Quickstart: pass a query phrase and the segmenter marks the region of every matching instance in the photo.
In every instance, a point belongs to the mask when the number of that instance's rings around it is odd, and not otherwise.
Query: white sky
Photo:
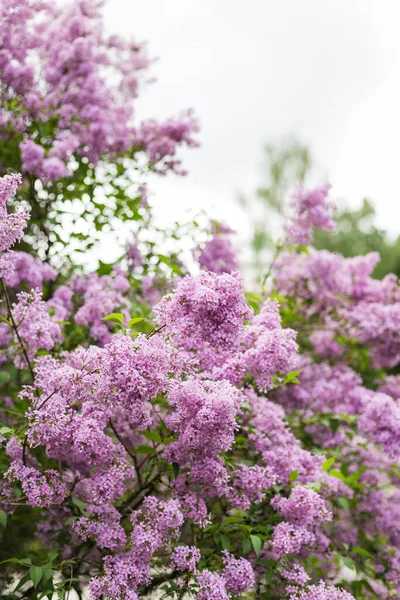
[[[377,207],[379,223],[393,232],[400,231],[398,170],[400,135],[400,0],[210,0],[107,0],[104,12],[107,29],[149,41],[149,54],[159,59],[152,70],[158,81],[147,89],[138,103],[139,117],[164,117],[176,114],[183,108],[194,107],[201,124],[201,148],[182,153],[189,174],[185,179],[172,176],[155,182],[153,203],[161,219],[181,218],[185,208],[207,209],[217,218],[225,217],[237,228],[241,226],[242,217],[235,202],[238,192],[250,193],[261,182],[262,144],[292,133],[310,145],[323,179],[328,176],[335,196],[343,197],[356,207],[364,196],[373,199]]]

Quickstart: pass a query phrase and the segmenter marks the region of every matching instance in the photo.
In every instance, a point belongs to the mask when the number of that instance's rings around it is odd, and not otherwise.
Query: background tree
[[[299,140],[292,137],[267,145],[264,150],[263,176],[265,181],[252,196],[240,196],[240,202],[250,219],[251,241],[251,253],[248,266],[255,277],[262,277],[264,266],[270,258],[276,242],[276,238],[281,236],[284,218],[285,203],[296,182],[307,182],[312,174],[314,162],[309,148]],[[400,274],[400,235],[393,238],[384,230],[376,226],[376,213],[373,203],[365,198],[360,208],[352,209],[345,205],[339,206],[334,216],[337,227],[335,233],[316,230],[313,244],[315,248],[338,252],[347,258],[370,252],[379,252],[381,260],[374,270],[374,277],[381,279],[388,273]]]

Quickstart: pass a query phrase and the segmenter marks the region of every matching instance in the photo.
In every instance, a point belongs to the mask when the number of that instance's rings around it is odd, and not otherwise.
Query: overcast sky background
[[[177,114],[182,109],[193,106],[200,121],[200,148],[182,153],[189,175],[185,178],[170,176],[153,183],[153,203],[161,220],[181,218],[186,209],[206,209],[217,218],[224,217],[239,229],[243,219],[235,200],[239,192],[250,193],[262,182],[262,146],[287,135],[294,135],[309,145],[316,160],[321,181],[327,178],[333,185],[333,196],[344,198],[353,206],[358,206],[364,196],[370,198],[376,203],[379,224],[394,233],[400,231],[399,175],[400,111],[400,1],[394,0],[208,0],[107,0],[104,11],[106,26],[110,30],[149,42],[149,55],[159,58],[151,70],[158,81],[147,88],[137,104],[139,117],[164,117]]]

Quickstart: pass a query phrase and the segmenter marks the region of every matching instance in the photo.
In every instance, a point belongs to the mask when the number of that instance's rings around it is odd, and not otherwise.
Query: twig
[[[276,260],[282,248],[279,244],[277,244],[271,261],[270,266],[262,282],[262,287],[264,287],[268,279],[271,274]]]
[[[120,443],[122,444],[128,454],[132,459],[134,464],[135,471],[138,479],[138,482],[141,488],[143,482],[141,474],[136,455],[130,451],[119,434],[118,433],[114,425],[110,419],[109,423],[112,430],[115,435]]]
[[[13,316],[11,304],[6,285],[2,277],[1,281],[5,296],[8,313],[10,321],[14,330],[19,343],[23,354],[27,364],[32,379],[33,385],[35,381],[35,375],[25,347],[23,342],[19,334],[18,330],[18,326],[15,321]],[[27,434],[25,434],[23,445],[23,453],[22,451],[23,464],[26,465],[26,456],[27,438]],[[39,395],[37,389],[34,390],[37,396]]]
[[[16,335],[29,369],[33,383],[35,379],[35,375],[30,361],[26,350],[23,342],[20,336],[18,331],[18,327],[14,319],[12,312],[11,304],[6,285],[2,277],[1,281],[5,296],[9,318]]]
[[[154,326],[151,331],[147,334],[146,338],[149,339],[154,335],[162,331],[166,326],[167,325],[163,325],[159,327]]]

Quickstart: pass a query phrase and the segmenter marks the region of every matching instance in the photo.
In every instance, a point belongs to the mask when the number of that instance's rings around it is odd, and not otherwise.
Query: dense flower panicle
[[[283,569],[281,573],[286,580],[292,584],[296,584],[300,586],[305,586],[310,579],[309,575],[305,571],[304,567],[297,563],[294,563]]]
[[[132,426],[144,428],[150,424],[149,401],[167,390],[169,381],[169,374],[181,375],[190,372],[191,365],[186,355],[170,346],[159,336],[154,336],[148,339],[141,334],[133,341],[129,336],[115,336],[112,342],[105,347],[103,355],[108,386],[109,401],[114,410],[117,406],[123,411]]]
[[[132,549],[112,556],[106,556],[104,560],[104,575],[93,579],[90,585],[91,594],[97,599],[102,595],[117,599],[121,597],[128,598],[136,598],[139,585],[146,585],[151,581],[150,570],[150,563],[153,553],[179,535],[179,530],[183,523],[183,519],[179,504],[176,500],[163,501],[149,495],[144,501],[142,508],[132,513],[131,519],[133,528],[130,538]]]
[[[11,480],[17,480],[21,482],[21,487],[27,498],[30,505],[37,507],[46,507],[53,504],[59,504],[64,500],[67,495],[67,489],[60,480],[60,476],[57,470],[47,470],[41,471],[33,467],[28,467],[23,464],[22,460],[18,460],[13,462],[5,475]]]
[[[400,427],[400,414],[398,401],[384,393],[371,390],[361,385],[362,381],[360,376],[352,369],[343,362],[333,365],[324,361],[318,363],[318,370],[310,357],[304,355],[298,365],[301,370],[299,377],[302,385],[291,385],[276,391],[273,398],[288,410],[296,410],[301,409],[305,415],[310,416],[317,414],[358,415],[358,425],[360,433],[369,440],[381,445],[383,450],[392,456],[398,456],[400,451],[399,441]],[[312,435],[313,439],[325,447],[340,445],[345,442],[346,425],[344,421],[341,430],[334,434],[321,424],[307,427],[306,431]]]
[[[297,362],[296,366],[300,372],[298,376],[301,385],[290,385],[274,391],[274,399],[288,411],[303,410],[305,414],[326,413],[345,413],[356,414],[361,411],[365,403],[363,397],[362,378],[344,362],[333,364],[327,361],[318,361],[318,370],[310,355],[303,354]]]
[[[172,430],[179,434],[178,441],[169,445],[165,452],[167,458],[173,457],[173,462],[183,463],[187,461],[189,456],[196,453],[202,456],[213,456],[230,449],[234,440],[234,433],[238,426],[235,419],[239,415],[244,396],[240,391],[224,381],[216,382],[195,380],[195,378],[190,378],[186,381],[174,384],[168,395],[168,401],[175,409],[170,422]]]
[[[178,145],[184,143],[189,147],[196,147],[200,144],[193,138],[193,134],[199,132],[199,127],[197,122],[193,115],[193,111],[189,110],[178,119],[170,119],[161,124],[154,120],[144,121],[141,125],[135,132],[135,142],[140,148],[143,147],[148,153],[150,162],[156,165],[160,164],[164,161],[165,166],[179,174],[185,175],[186,171],[180,168],[181,161],[174,158]]]
[[[0,482],[0,510],[4,511],[8,515],[13,514],[17,508],[15,504],[14,489],[12,484],[9,480],[1,479]]]
[[[198,261],[202,269],[218,274],[235,272],[239,270],[238,258],[236,253],[227,234],[235,233],[231,229],[220,223],[213,225],[213,237],[204,246],[200,251],[197,251]]]
[[[278,304],[268,301],[261,308],[260,313],[254,317],[251,324],[244,332],[243,341],[247,349],[243,357],[248,372],[252,375],[259,390],[264,393],[273,386],[273,377],[279,374],[287,374],[295,368],[295,360],[297,356],[296,331],[281,327]]]
[[[136,551],[130,551],[125,553],[120,553],[113,556],[109,555],[104,558],[104,576],[93,578],[90,583],[90,589],[91,595],[95,598],[100,598],[104,596],[115,599],[124,598],[128,600],[138,600],[137,587],[150,583],[150,578],[148,566],[138,563]]]
[[[131,483],[134,477],[134,470],[127,458],[126,452],[117,446],[114,450],[114,457],[113,464],[105,466],[99,467],[92,473],[82,480],[77,486],[77,491],[85,498],[89,501],[100,505],[109,503],[121,497],[132,484]]]
[[[100,548],[106,548],[114,551],[123,547],[126,542],[126,535],[124,530],[120,523],[121,515],[111,504],[105,504],[100,506],[93,505],[88,507],[90,513],[90,517],[81,517],[73,523],[72,531],[84,540],[90,538],[94,539]]]
[[[18,188],[22,182],[22,178],[20,174],[15,174],[11,175],[6,175],[0,178],[0,203],[1,217],[5,218],[7,213],[6,209],[7,203],[15,194]]]
[[[69,287],[64,285],[60,285],[55,291],[51,299],[46,302],[49,310],[49,314],[54,313],[55,319],[58,321],[63,321],[67,320],[71,313],[73,309],[73,290]]]
[[[288,220],[286,231],[286,240],[288,244],[306,245],[312,242],[313,229],[319,229],[332,232],[335,228],[335,224],[332,218],[332,213],[335,209],[335,205],[327,200],[331,185],[325,185],[315,189],[307,190],[300,184],[293,197],[292,206],[295,212],[294,216]]]
[[[348,323],[346,330],[350,338],[358,339],[361,344],[369,347],[374,368],[385,367],[395,367],[400,361],[400,340],[398,334],[398,325],[400,317],[400,303],[384,304],[377,302],[359,302],[356,307],[345,308],[340,311],[340,315],[344,317]]]
[[[255,450],[260,453],[265,465],[273,469],[279,484],[285,484],[289,482],[290,474],[294,471],[298,472],[299,482],[304,483],[321,480],[323,473],[321,466],[321,459],[302,448],[300,442],[289,428],[284,420],[285,412],[281,407],[265,398],[257,396],[254,391],[248,390],[245,397],[251,406],[253,414],[249,422],[254,429],[249,437]]]
[[[223,573],[223,579],[224,579],[227,591],[232,595],[237,596],[243,593],[254,585],[255,581],[255,576],[253,568],[249,561],[243,558],[238,559],[229,554],[230,553],[224,550],[223,555],[224,566]]]
[[[343,344],[343,337],[357,340],[360,345],[369,347],[373,368],[393,367],[400,361],[400,347],[397,332],[397,324],[399,317],[399,286],[395,277],[388,275],[381,282],[372,278],[371,274],[379,259],[379,255],[374,252],[362,257],[348,258],[325,251],[316,251],[312,249],[309,254],[283,253],[275,263],[275,276],[280,295],[296,298],[298,309],[304,317],[317,316],[320,323],[320,329],[312,331],[310,336],[318,353],[327,358],[335,358],[343,354],[346,348]]]
[[[176,478],[173,488],[175,493],[181,498],[191,491],[198,494],[201,489],[201,498],[210,498],[223,497],[228,494],[229,475],[226,467],[221,457],[211,457],[201,451],[190,461],[190,455],[185,457],[187,461],[186,468],[182,468],[182,473]],[[166,451],[166,457],[171,461],[174,457],[174,453],[178,452],[176,447]],[[191,501],[188,508],[184,500],[181,500],[182,508],[185,512],[186,508],[193,509]]]
[[[131,521],[134,527],[131,536],[132,542],[138,544],[145,529],[153,530],[153,534],[157,545],[160,546],[168,542],[169,540],[177,537],[184,520],[180,509],[180,505],[178,501],[174,499],[164,501],[152,496],[147,496],[144,501],[141,509],[132,513],[131,517]]]
[[[281,522],[275,527],[273,535],[273,543],[272,545],[273,551],[279,558],[288,555],[296,555],[303,551],[307,550],[310,551],[316,542],[316,537],[314,533],[307,528],[300,525],[285,522]]]
[[[42,299],[41,291],[37,289],[28,293],[22,292],[17,295],[18,302],[13,305],[13,314],[18,327],[18,332],[26,347],[27,354],[32,360],[39,349],[51,350],[57,343],[61,343],[62,339],[62,327],[50,317],[45,303]]]
[[[326,586],[322,581],[318,586],[314,585],[309,586],[305,589],[294,593],[290,595],[290,600],[354,600],[354,597],[349,593],[342,589],[332,586]]]
[[[222,575],[216,572],[212,572],[205,568],[198,577],[199,591],[196,597],[200,600],[228,600],[229,596],[226,587],[225,581]]]
[[[381,281],[375,280],[370,276],[379,260],[379,254],[375,252],[362,256],[346,258],[336,253],[310,248],[308,253],[283,252],[274,263],[274,276],[276,280],[279,293],[285,296],[296,298],[300,301],[308,301],[305,306],[310,314],[319,313],[324,314],[333,307],[347,306],[349,300],[358,302],[362,301],[390,303],[398,297],[397,285],[391,274]]]
[[[383,381],[379,381],[379,386],[378,391],[379,391],[390,396],[396,400],[400,397],[400,376],[396,375],[390,375],[385,377]]]
[[[250,377],[260,392],[265,392],[273,388],[275,377],[287,374],[295,368],[297,356],[296,332],[291,329],[282,327],[278,303],[268,300],[262,305],[260,312],[254,316],[248,325],[242,329],[239,345],[236,352],[227,357],[224,363],[213,369],[212,376],[216,379],[227,379],[236,385],[241,385],[245,376]]]
[[[199,549],[194,546],[178,546],[173,549],[171,556],[171,566],[176,569],[180,571],[187,571],[196,572],[197,565],[200,560],[201,556]]]
[[[384,451],[393,457],[400,457],[400,402],[383,393],[375,393],[358,420],[360,431],[365,435],[371,439],[377,444],[381,445]]]
[[[154,336],[150,339],[140,336],[134,341],[128,336],[114,336],[113,341],[102,349],[92,347],[88,350],[79,349],[70,355],[61,363],[50,357],[39,358],[36,369],[36,384],[43,392],[38,401],[31,393],[33,405],[30,412],[30,425],[28,437],[31,444],[45,446],[49,456],[56,458],[68,458],[74,463],[84,462],[93,466],[104,466],[110,469],[122,447],[114,444],[106,432],[110,419],[114,419],[117,414],[122,414],[131,427],[144,428],[151,424],[149,400],[166,391],[169,379],[168,373],[180,373],[186,369],[186,363],[181,361],[179,352],[169,348],[162,338]],[[106,474],[99,475],[98,485]],[[121,470],[122,482],[126,478]]]
[[[271,467],[267,466],[262,467],[258,465],[249,467],[244,464],[240,464],[235,470],[232,475],[233,479],[232,485],[232,489],[229,494],[229,499],[234,506],[245,510],[250,508],[252,504],[262,502],[266,490],[270,489],[273,485],[277,483],[277,475]]]
[[[14,269],[13,264],[10,258],[13,254],[10,252],[6,252],[2,254],[0,254],[0,277],[4,279],[12,277],[13,271]]]
[[[12,272],[4,278],[7,285],[11,287],[17,287],[23,282],[25,282],[29,289],[36,288],[42,289],[43,281],[53,281],[56,279],[57,275],[56,271],[48,264],[43,262],[39,259],[36,259],[28,253],[16,251],[9,254],[9,259],[12,265]]]
[[[18,241],[22,239],[24,230],[29,216],[29,212],[27,208],[23,208],[16,212],[7,213],[7,203],[15,194],[17,189],[22,182],[21,174],[15,174],[13,175],[6,175],[0,178],[0,252],[4,252],[8,250]],[[7,274],[14,269],[3,256],[2,258],[3,264],[1,264],[2,271],[0,275]]]
[[[273,549],[280,557],[289,554],[297,554],[315,544],[323,547],[325,543],[329,544],[329,540],[322,535],[319,528],[322,522],[332,521],[332,514],[328,509],[325,501],[318,493],[311,489],[303,486],[295,486],[288,498],[277,495],[272,498],[271,505],[287,520],[276,525],[273,535]]]
[[[189,351],[194,351],[197,357],[203,364],[205,368],[218,364],[218,354],[221,360],[228,354],[233,353],[239,342],[239,336],[243,328],[243,322],[251,317],[251,310],[246,304],[243,289],[243,281],[239,273],[217,275],[213,273],[203,273],[196,278],[189,276],[184,277],[177,286],[174,293],[167,295],[154,309],[158,324],[164,327],[167,334],[173,337],[174,342]]]
[[[317,493],[312,489],[301,486],[295,486],[288,499],[279,495],[272,497],[271,504],[288,522],[297,523],[307,526],[318,524],[324,521],[328,521],[332,519],[332,513],[327,509],[325,500]]]
[[[210,513],[204,498],[200,494],[195,491],[188,491],[185,484],[183,491],[179,494],[179,498],[184,516],[195,524],[201,527],[206,527],[210,522]]]

